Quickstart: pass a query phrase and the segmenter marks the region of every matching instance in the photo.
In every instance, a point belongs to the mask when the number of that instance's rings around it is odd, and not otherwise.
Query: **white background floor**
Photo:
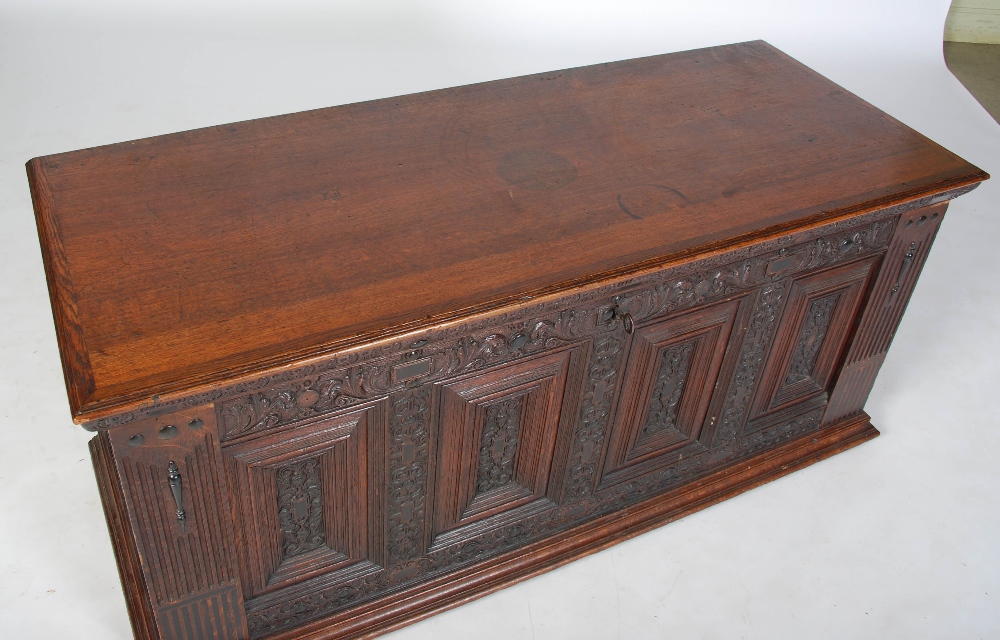
[[[90,0],[85,11],[67,0],[0,0],[0,493],[0,638],[128,638],[129,625],[86,445],[89,435],[70,422],[23,163],[30,157],[221,123],[554,69],[752,39],[763,38],[999,178],[953,203],[867,408],[883,437],[808,469],[571,565],[392,634],[399,640],[609,638],[1000,638],[1000,335],[996,318],[1000,317],[1000,129],[944,67],[940,41],[949,0],[588,2],[507,1],[503,2],[234,2]]]

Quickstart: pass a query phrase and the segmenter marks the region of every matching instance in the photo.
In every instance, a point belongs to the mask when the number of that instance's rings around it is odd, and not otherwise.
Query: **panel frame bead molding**
[[[761,41],[566,70],[301,113],[33,159],[28,170],[72,417],[92,431],[91,454],[134,635],[144,640],[274,640],[373,637],[572,561],[855,446],[879,434],[863,409],[950,202],[990,176]]]

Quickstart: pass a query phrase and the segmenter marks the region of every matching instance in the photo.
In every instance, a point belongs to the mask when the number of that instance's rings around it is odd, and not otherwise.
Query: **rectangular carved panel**
[[[710,403],[741,305],[742,298],[700,308],[681,315],[659,320],[637,327],[633,336],[630,356],[626,365],[617,419],[612,427],[601,487],[617,483],[676,461],[680,458],[707,451],[710,435],[706,425]]]
[[[775,342],[764,368],[760,387],[755,397],[746,432],[752,432],[783,419],[784,410],[794,403],[801,403],[811,398],[822,404],[831,385],[831,381],[852,331],[860,306],[878,262],[878,257],[872,257],[799,277],[792,280],[787,303],[778,326]]]
[[[840,291],[812,301],[809,306],[788,372],[783,383],[783,388],[810,378],[816,379],[816,361],[830,325],[832,316],[840,297]]]
[[[554,506],[550,477],[555,453],[566,381],[570,373],[574,352],[582,362],[582,350],[578,347],[531,358],[440,384],[441,408],[439,443],[436,457],[432,548],[453,543],[481,531]]]
[[[237,509],[238,538],[242,552],[240,563],[246,595],[253,598],[268,593],[267,602],[280,597],[280,591],[308,579],[324,586],[380,567],[384,562],[378,536],[383,520],[381,504],[375,493],[380,471],[379,456],[371,455],[372,441],[381,441],[385,416],[384,403],[374,403],[295,426],[285,431],[232,444],[224,449],[230,486]]]

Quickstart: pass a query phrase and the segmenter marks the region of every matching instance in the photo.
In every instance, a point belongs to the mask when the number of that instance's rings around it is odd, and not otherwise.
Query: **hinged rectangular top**
[[[759,41],[553,72],[214,127],[33,159],[28,167],[73,416],[82,422],[144,403],[157,394],[182,391],[517,300],[850,213],[972,184],[989,176],[767,44]]]

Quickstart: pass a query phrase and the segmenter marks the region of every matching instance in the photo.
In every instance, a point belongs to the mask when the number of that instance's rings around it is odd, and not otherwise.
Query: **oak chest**
[[[90,447],[135,635],[140,638],[343,638],[384,632],[584,555],[790,472],[878,435],[862,409],[950,200],[989,176],[765,43],[760,41],[573,69],[233,124],[33,159],[28,170],[73,419],[97,433]]]

